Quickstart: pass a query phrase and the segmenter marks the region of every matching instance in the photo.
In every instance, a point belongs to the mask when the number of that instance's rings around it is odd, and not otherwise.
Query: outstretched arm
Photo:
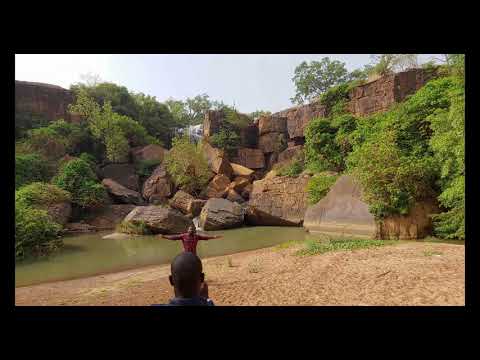
[[[182,234],[177,234],[179,235],[171,235],[169,236],[165,235],[161,235],[161,237],[169,240],[180,240],[182,238]]]
[[[206,240],[220,238],[223,236],[219,235],[213,236],[199,235],[199,234],[197,235],[199,240]]]

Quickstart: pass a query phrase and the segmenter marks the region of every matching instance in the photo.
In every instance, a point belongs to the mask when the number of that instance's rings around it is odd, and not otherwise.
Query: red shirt
[[[184,233],[178,235],[168,236],[168,239],[175,240],[182,240],[183,245],[185,253],[186,252],[191,252],[195,254],[196,254],[196,247],[199,240],[205,240],[212,239],[215,237],[211,236],[208,236],[200,235],[196,233],[193,235],[188,234],[190,233]]]

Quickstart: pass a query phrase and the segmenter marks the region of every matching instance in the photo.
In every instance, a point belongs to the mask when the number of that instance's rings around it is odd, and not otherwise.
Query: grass
[[[289,248],[293,247],[297,245],[303,244],[303,241],[295,240],[291,240],[293,241],[290,241],[283,243],[280,244],[275,247],[276,250],[280,250]]]
[[[326,239],[309,239],[304,242],[305,247],[297,251],[295,255],[304,256],[322,254],[327,252],[342,251],[348,251],[384,246],[393,244],[394,241],[367,239],[354,238],[338,237],[334,238],[326,237]]]

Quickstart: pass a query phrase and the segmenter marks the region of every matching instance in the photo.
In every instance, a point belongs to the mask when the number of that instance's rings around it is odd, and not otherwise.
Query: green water
[[[15,276],[16,287],[45,282],[70,279],[123,270],[149,265],[170,263],[174,256],[183,250],[181,241],[172,241],[153,236],[132,236],[125,239],[102,239],[102,237],[112,233],[111,231],[65,237],[63,249],[47,258],[25,261],[16,263]],[[245,227],[243,228],[208,232],[208,234],[221,234],[224,238],[198,242],[197,253],[201,258],[224,255],[267,247],[293,240],[303,240],[310,235],[300,227]]]

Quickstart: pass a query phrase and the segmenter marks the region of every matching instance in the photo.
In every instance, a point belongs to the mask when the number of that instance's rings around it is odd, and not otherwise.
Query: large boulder
[[[71,202],[60,202],[62,203],[57,203],[49,204],[46,208],[47,213],[53,221],[62,225],[65,225],[70,219],[72,215],[72,207],[70,203]]]
[[[147,201],[152,202],[155,200],[167,199],[172,195],[174,186],[168,175],[166,170],[163,165],[159,165],[154,171],[151,176],[147,179],[143,185],[143,189],[142,194]]]
[[[136,206],[132,204],[114,204],[112,205],[108,205],[102,208],[89,213],[87,218],[85,219],[85,223],[95,227],[99,230],[115,229],[116,225],[120,224],[125,217],[129,213],[133,210]]]
[[[205,138],[207,138],[213,135],[219,131],[222,124],[225,118],[225,113],[221,110],[208,110],[205,114],[203,125],[203,134]]]
[[[199,216],[203,208],[207,201],[202,199],[195,199],[190,203],[189,214],[190,216],[195,217]]]
[[[109,164],[99,169],[98,174],[101,179],[109,178],[127,188],[135,191],[139,191],[139,178],[136,172],[135,166],[132,164]]]
[[[228,158],[222,150],[212,147],[208,142],[204,141],[202,145],[203,146],[203,150],[207,158],[208,164],[210,169],[216,174],[222,174],[230,178],[232,177],[233,171],[232,167],[228,159]]]
[[[252,180],[254,171],[243,166],[238,164],[232,163],[231,163],[233,171],[233,176],[235,176],[235,178],[241,177],[251,181]]]
[[[314,118],[319,117],[325,117],[327,114],[326,107],[319,102],[321,101],[316,101],[309,104],[288,109],[274,115],[287,116],[287,128],[288,134],[290,139],[297,138],[303,138],[305,128],[310,121]]]
[[[301,226],[307,206],[307,193],[306,189],[310,178],[307,174],[299,177],[291,177],[285,176],[259,180],[254,182],[252,191],[250,195],[249,205],[254,208],[260,214],[255,221],[257,225],[272,225],[272,217],[278,218],[278,225],[290,225]],[[262,224],[262,220],[266,218],[261,214],[269,214],[269,220]],[[251,219],[256,215],[252,210]]]
[[[295,146],[289,147],[282,152],[278,155],[278,162],[285,162],[290,160],[296,158],[300,157],[302,155],[303,147],[302,145],[299,145]]]
[[[226,199],[232,202],[235,202],[241,204],[245,202],[245,200],[239,193],[232,189],[229,189],[227,192]]]
[[[245,221],[248,225],[259,226],[298,226],[298,222],[290,221],[285,219],[281,217],[275,216],[271,214],[261,210],[253,206],[248,205],[245,210]]]
[[[233,190],[240,194],[243,190],[244,188],[250,184],[250,181],[243,177],[236,177],[228,186],[228,190]]]
[[[249,125],[240,129],[240,143],[242,147],[250,148],[254,148],[257,146],[258,142],[258,134],[259,136],[258,128],[256,124],[249,124]]]
[[[249,169],[260,169],[264,168],[265,164],[264,155],[261,149],[257,149],[245,148],[241,148],[237,150],[237,158],[235,158],[233,162],[237,163],[240,165]]]
[[[223,175],[216,175],[211,181],[208,185],[205,191],[204,195],[208,198],[221,198],[225,196],[227,191],[227,189],[230,183],[230,179],[227,176]]]
[[[175,193],[174,197],[170,200],[170,206],[180,211],[184,214],[188,214],[191,206],[191,204],[195,199],[193,196],[182,190],[180,190]]]
[[[127,215],[123,221],[135,225],[144,224],[152,234],[176,234],[186,232],[190,226],[193,226],[193,222],[179,211],[168,207],[164,207],[151,205],[149,206],[139,206],[134,209]]]
[[[105,187],[107,191],[116,202],[120,203],[140,205],[144,204],[144,201],[141,195],[137,192],[129,189],[123,186],[112,179],[107,178],[102,180],[102,183]]]
[[[137,147],[132,149],[131,152],[132,159],[134,162],[147,161],[157,161],[161,163],[167,150],[159,145],[154,144],[150,144],[142,147]]]
[[[249,200],[250,196],[251,193],[253,189],[253,185],[252,184],[248,184],[242,191],[240,194],[244,199]]]
[[[431,234],[433,229],[432,218],[429,216],[440,212],[437,201],[434,199],[426,199],[415,204],[408,215],[394,215],[377,222],[375,237],[379,239],[410,240],[421,239]]]
[[[270,153],[274,152],[279,153],[284,150],[287,146],[287,141],[286,137],[284,133],[275,132],[271,132],[260,136],[259,140],[258,147],[263,153]]]
[[[330,189],[326,196],[313,206],[309,206],[305,214],[304,226],[308,231],[337,234],[342,234],[350,236],[364,236],[373,238],[375,236],[376,228],[374,216],[369,211],[368,206],[362,199],[362,191],[360,185],[350,176],[342,175]]]
[[[262,135],[273,132],[282,133],[287,133],[287,118],[283,116],[273,115],[269,115],[267,116],[263,116],[258,119],[258,127],[259,135]]]
[[[207,201],[201,212],[199,222],[200,227],[206,231],[232,228],[241,226],[243,224],[244,216],[244,212],[241,206],[238,204],[225,199],[212,198]]]

